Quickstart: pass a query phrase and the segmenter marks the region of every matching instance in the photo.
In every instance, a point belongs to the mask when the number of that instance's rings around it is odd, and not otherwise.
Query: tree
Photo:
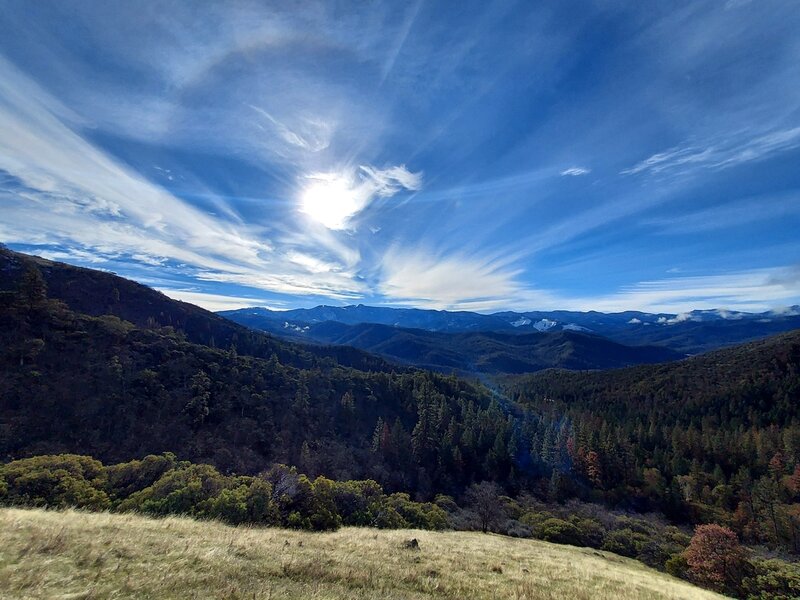
[[[698,525],[688,547],[683,553],[689,568],[689,575],[696,583],[721,592],[728,592],[736,589],[740,583],[747,565],[746,554],[735,533],[729,528],[714,524]]]
[[[465,499],[468,506],[472,509],[479,519],[482,532],[486,533],[491,527],[497,523],[503,512],[502,503],[500,497],[501,491],[498,485],[493,482],[484,481],[484,482],[473,484],[468,488],[465,494]]]
[[[593,450],[586,455],[586,471],[588,479],[597,487],[602,487],[603,480],[602,473],[602,465],[598,453]]]
[[[184,407],[184,411],[191,419],[193,425],[197,426],[201,425],[209,413],[209,405],[211,394],[211,381],[207,374],[201,369],[192,377],[190,385],[191,393],[191,397]]]
[[[34,267],[29,267],[23,275],[18,285],[17,298],[17,302],[18,308],[25,312],[30,313],[41,309],[45,304],[47,297],[47,286],[39,270]]]

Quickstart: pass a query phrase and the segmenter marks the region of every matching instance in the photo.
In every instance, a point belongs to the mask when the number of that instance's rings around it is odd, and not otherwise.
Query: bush
[[[602,547],[603,550],[631,558],[636,558],[642,549],[644,545],[650,541],[647,535],[625,528],[609,532],[605,538]]]
[[[176,466],[176,459],[173,453],[165,453],[161,455],[149,455],[141,460],[135,460],[105,467],[108,483],[108,490],[110,497],[119,499],[125,498],[152,485],[163,475]]]
[[[689,567],[683,552],[677,554],[673,554],[665,563],[664,567],[666,572],[672,576],[687,580],[689,579]]]
[[[528,538],[532,537],[532,530],[527,526],[516,520],[509,520],[504,524],[503,529],[507,536],[521,538]]]
[[[206,510],[211,510],[209,501],[217,496],[224,489],[229,486],[229,482],[213,466],[188,464],[167,472],[152,485],[130,496],[119,504],[118,509],[122,511],[135,510],[148,514],[162,516],[173,514],[183,514],[195,516],[205,516]],[[227,498],[222,502],[233,502],[232,498]],[[218,508],[222,511],[222,505]]]
[[[549,518],[542,523],[535,531],[538,537],[546,541],[560,544],[581,545],[581,533],[577,526],[567,521],[556,518]]]
[[[59,508],[70,506],[98,510],[108,509],[112,504],[104,489],[107,483],[103,464],[89,457],[64,454],[66,455],[46,455],[14,461],[0,467],[0,476],[5,482],[6,491],[3,500],[6,504],[29,506],[45,506]]]
[[[574,524],[578,530],[579,545],[594,548],[601,548],[606,535],[606,530],[600,522],[587,518],[574,517],[570,517],[570,522]]]
[[[748,600],[792,600],[800,598],[800,565],[773,559],[753,562],[753,573],[744,579],[742,586],[746,593]]]
[[[405,520],[409,527],[416,528],[439,530],[445,529],[450,526],[448,515],[444,510],[435,504],[431,503],[420,503],[411,501],[409,495],[405,493],[395,493],[388,497],[388,505],[396,510],[399,515]]]

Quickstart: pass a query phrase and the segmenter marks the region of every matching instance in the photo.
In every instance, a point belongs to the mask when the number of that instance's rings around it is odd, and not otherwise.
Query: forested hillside
[[[174,300],[151,288],[111,273],[78,267],[11,251],[0,244],[0,293],[15,293],[24,274],[34,271],[43,279],[49,298],[59,300],[74,312],[92,316],[112,315],[142,328],[170,327],[182,334],[187,341],[222,349],[236,348],[239,353],[269,359],[274,353],[281,362],[302,368],[308,368],[320,363],[345,365],[365,370],[379,370],[390,371],[398,368],[375,356],[351,347],[289,344],[264,333],[249,329],[194,305]]]
[[[322,473],[339,478],[371,476],[393,490],[416,490],[423,495],[460,488],[473,480],[494,479],[505,481],[512,474],[515,452],[524,452],[521,429],[486,389],[455,378],[418,371],[404,373],[361,371],[311,356],[308,369],[295,366],[304,350],[282,342],[288,362],[276,353],[266,359],[240,354],[233,345],[228,351],[188,342],[184,333],[172,327],[140,327],[111,315],[94,317],[69,310],[62,302],[48,298],[46,283],[34,265],[17,280],[18,290],[3,295],[0,310],[0,416],[3,424],[0,455],[9,458],[48,452],[82,452],[107,460],[123,460],[168,450],[190,460],[207,461],[227,471],[256,472],[277,461],[298,465],[313,476]],[[514,439],[518,449],[512,454],[507,444]]]
[[[297,466],[312,477],[323,475],[341,480],[372,477],[390,493],[401,491],[425,501],[442,492],[459,496],[472,482],[495,481],[509,496],[529,496],[553,505],[575,498],[625,510],[660,511],[677,523],[718,523],[730,526],[747,541],[800,552],[800,407],[797,403],[800,367],[800,331],[670,364],[591,373],[553,371],[507,380],[502,394],[457,378],[420,371],[359,371],[293,344],[262,337],[277,349],[267,357],[248,355],[234,344],[224,349],[191,342],[183,330],[175,326],[137,325],[113,315],[93,316],[77,312],[51,296],[40,264],[30,261],[8,278],[0,302],[0,453],[6,460],[39,454],[74,452],[113,462],[173,451],[181,459],[212,463],[224,473],[259,473],[278,461]],[[163,297],[164,314],[187,307]],[[92,297],[91,284],[81,279],[82,294]],[[127,284],[118,277],[103,275],[119,287]]]
[[[545,419],[560,420],[570,430],[563,459],[592,483],[594,495],[612,498],[637,497],[640,502],[653,503],[674,519],[731,524],[747,541],[787,546],[800,552],[800,330],[753,343],[670,364],[639,367],[607,372],[580,373],[552,370],[508,381],[507,393]]]

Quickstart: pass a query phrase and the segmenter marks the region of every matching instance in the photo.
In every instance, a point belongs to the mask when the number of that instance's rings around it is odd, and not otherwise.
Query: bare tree
[[[503,511],[502,503],[500,498],[501,494],[501,490],[497,484],[493,482],[484,481],[484,482],[473,484],[468,488],[465,494],[465,499],[468,505],[477,516],[480,522],[482,532],[486,533],[491,527],[495,525],[502,515]]]

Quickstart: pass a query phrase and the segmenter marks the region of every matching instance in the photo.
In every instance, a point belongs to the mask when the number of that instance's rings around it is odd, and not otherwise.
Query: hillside
[[[91,316],[70,310],[61,301],[51,299],[36,265],[17,280],[18,290],[0,295],[0,456],[6,459],[36,454],[68,452],[87,453],[106,461],[119,461],[168,451],[190,460],[212,463],[227,472],[256,473],[277,461],[300,466],[312,475],[323,474],[340,479],[372,477],[393,490],[458,491],[473,480],[507,476],[514,459],[497,439],[511,439],[515,428],[485,388],[454,378],[422,372],[375,372],[352,369],[318,357],[293,344],[274,341],[285,350],[266,359],[189,342],[183,331],[170,327],[138,327],[113,315]],[[82,294],[92,298],[92,284],[82,280]]]
[[[560,598],[626,600],[709,599],[722,597],[610,553],[537,541],[463,532],[392,531],[346,528],[333,533],[312,534],[288,530],[233,528],[219,524],[172,517],[156,520],[130,515],[94,514],[34,510],[2,509],[0,513],[0,596],[19,599],[74,598],[212,598],[355,599],[380,598],[385,600],[450,598],[535,600]],[[419,541],[419,550],[406,548],[404,543],[413,537]]]
[[[509,393],[518,397],[527,405],[546,406],[560,410],[594,410],[622,421],[631,418],[647,419],[655,412],[662,424],[678,422],[689,425],[711,415],[725,422],[733,420],[745,426],[767,426],[775,423],[788,424],[799,418],[796,400],[800,394],[800,329],[736,347],[716,351],[687,360],[666,364],[641,366],[604,372],[582,373],[554,370],[510,379]]]
[[[444,372],[480,373],[493,375],[502,373],[515,374],[532,372],[555,367],[569,369],[608,369],[640,364],[662,362],[684,358],[680,354],[663,347],[653,346],[632,347],[623,345],[599,336],[571,331],[540,332],[521,334],[494,332],[455,333],[437,332],[367,323],[356,325],[328,321],[288,330],[302,332],[302,338],[328,344],[347,345],[380,355],[392,361]],[[274,329],[275,335],[281,335],[281,329]]]
[[[283,362],[301,368],[311,367],[322,361],[331,362],[364,370],[377,370],[390,371],[397,368],[372,355],[349,347],[289,344],[261,332],[254,331],[194,305],[172,299],[149,287],[107,272],[78,267],[12,251],[0,245],[0,295],[14,292],[28,269],[36,269],[46,284],[48,297],[62,302],[74,312],[91,316],[112,315],[142,328],[171,327],[182,334],[190,342],[223,349],[234,347],[239,353],[268,359],[274,354]]]

